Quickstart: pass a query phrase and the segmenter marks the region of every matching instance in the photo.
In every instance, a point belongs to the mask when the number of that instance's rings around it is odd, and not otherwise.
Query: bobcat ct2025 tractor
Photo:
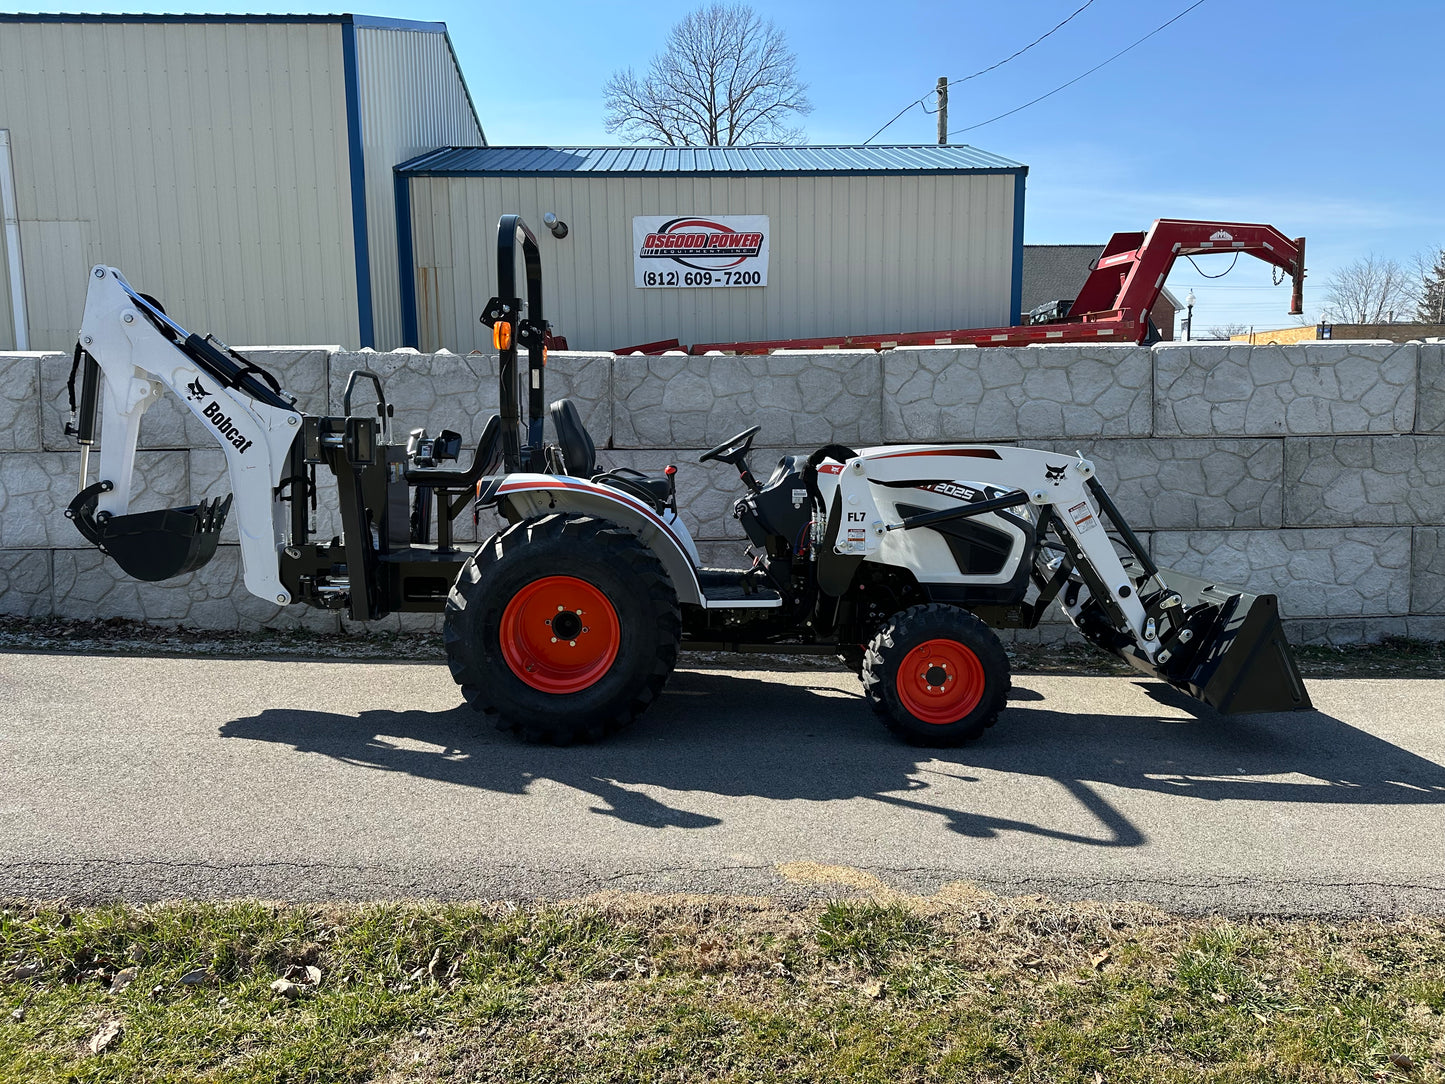
[[[539,247],[524,223],[509,214],[498,225],[498,294],[484,309],[500,358],[499,406],[464,469],[458,432],[414,430],[405,444],[391,441],[391,411],[378,376],[358,369],[347,382],[342,416],[306,416],[268,373],[216,340],[189,333],[109,266],[93,268],[71,384],[80,383],[74,430],[82,446],[80,491],[66,511],[81,532],[134,577],[159,580],[193,571],[211,558],[228,511],[237,522],[246,589],[265,600],[339,611],[361,621],[400,611],[442,612],[449,668],[468,702],[526,740],[559,743],[599,739],[634,719],[661,692],[683,643],[696,648],[837,653],[859,674],[868,702],[898,737],[924,745],[952,745],[977,737],[998,718],[1010,690],[1009,661],[993,629],[1034,627],[1055,600],[1088,640],[1224,714],[1311,706],[1277,615],[1276,599],[1157,568],[1084,458],[1015,447],[967,444],[853,449],[834,444],[782,458],[763,481],[748,466],[756,425],[698,457],[735,467],[744,490],[733,509],[754,555],[748,570],[704,568],[677,506],[674,465],[652,474],[599,466],[595,448],[570,400],[544,405],[545,340]],[[168,388],[214,434],[226,457],[233,496],[184,508],[130,512],[140,416]],[[325,542],[312,538],[319,467],[335,479],[342,534]],[[454,545],[452,521],[472,507],[506,523],[470,554]],[[98,481],[87,478],[98,415],[104,422]],[[352,397],[363,379],[375,394],[375,406],[353,413]],[[525,266],[525,300],[515,288],[517,247]]]

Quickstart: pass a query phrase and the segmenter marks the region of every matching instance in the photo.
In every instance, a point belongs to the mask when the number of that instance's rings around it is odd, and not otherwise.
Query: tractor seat
[[[672,491],[670,479],[666,473],[648,474],[624,466],[599,473],[594,442],[587,432],[574,403],[565,398],[550,404],[549,414],[565,471],[569,475],[582,478],[623,491],[648,503],[660,514],[668,504]]]

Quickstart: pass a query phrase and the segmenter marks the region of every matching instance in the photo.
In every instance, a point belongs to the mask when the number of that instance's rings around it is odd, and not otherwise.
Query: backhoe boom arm
[[[92,269],[79,341],[80,357],[99,369],[99,395],[82,396],[82,409],[98,410],[102,424],[98,482],[91,486],[83,473],[80,492],[68,512],[86,536],[110,553],[128,571],[145,579],[161,579],[199,567],[213,554],[222,523],[233,500],[246,588],[258,597],[283,605],[293,601],[279,576],[279,558],[287,524],[287,510],[277,491],[303,416],[270,376],[214,341],[193,335],[168,318],[160,306],[134,291],[117,269],[98,265]],[[160,512],[131,513],[136,450],[142,416],[165,389],[172,391],[218,442],[225,456],[233,498]],[[80,423],[83,452],[94,429],[94,416]]]

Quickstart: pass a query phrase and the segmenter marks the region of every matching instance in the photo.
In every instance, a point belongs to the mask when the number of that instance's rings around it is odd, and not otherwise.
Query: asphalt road
[[[868,712],[850,673],[683,669],[635,728],[601,746],[558,749],[520,746],[465,709],[443,665],[0,654],[0,896],[148,900],[181,896],[562,898],[602,891],[759,893],[786,898],[839,892],[829,878],[874,876],[895,889],[926,894],[963,880],[997,892],[1148,901],[1185,912],[1379,914],[1445,909],[1445,680],[1312,680],[1316,712],[1229,718],[1194,714],[1186,700],[1156,682],[1123,678],[1017,676],[1012,706],[981,742],[957,751],[920,751],[895,742]]]

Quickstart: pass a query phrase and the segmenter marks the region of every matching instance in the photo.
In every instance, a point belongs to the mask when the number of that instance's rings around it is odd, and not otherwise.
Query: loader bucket
[[[1192,639],[1177,649],[1163,667],[1153,667],[1133,659],[1133,663],[1226,715],[1308,709],[1313,707],[1280,622],[1275,595],[1255,595],[1168,569],[1159,569],[1159,576],[1169,588],[1179,593]]]
[[[95,514],[95,499],[100,486],[91,486],[77,497],[66,512],[84,535],[112,557],[127,575],[146,581],[160,581],[191,572],[203,566],[214,556],[232,498],[201,501],[198,505],[113,516]]]

